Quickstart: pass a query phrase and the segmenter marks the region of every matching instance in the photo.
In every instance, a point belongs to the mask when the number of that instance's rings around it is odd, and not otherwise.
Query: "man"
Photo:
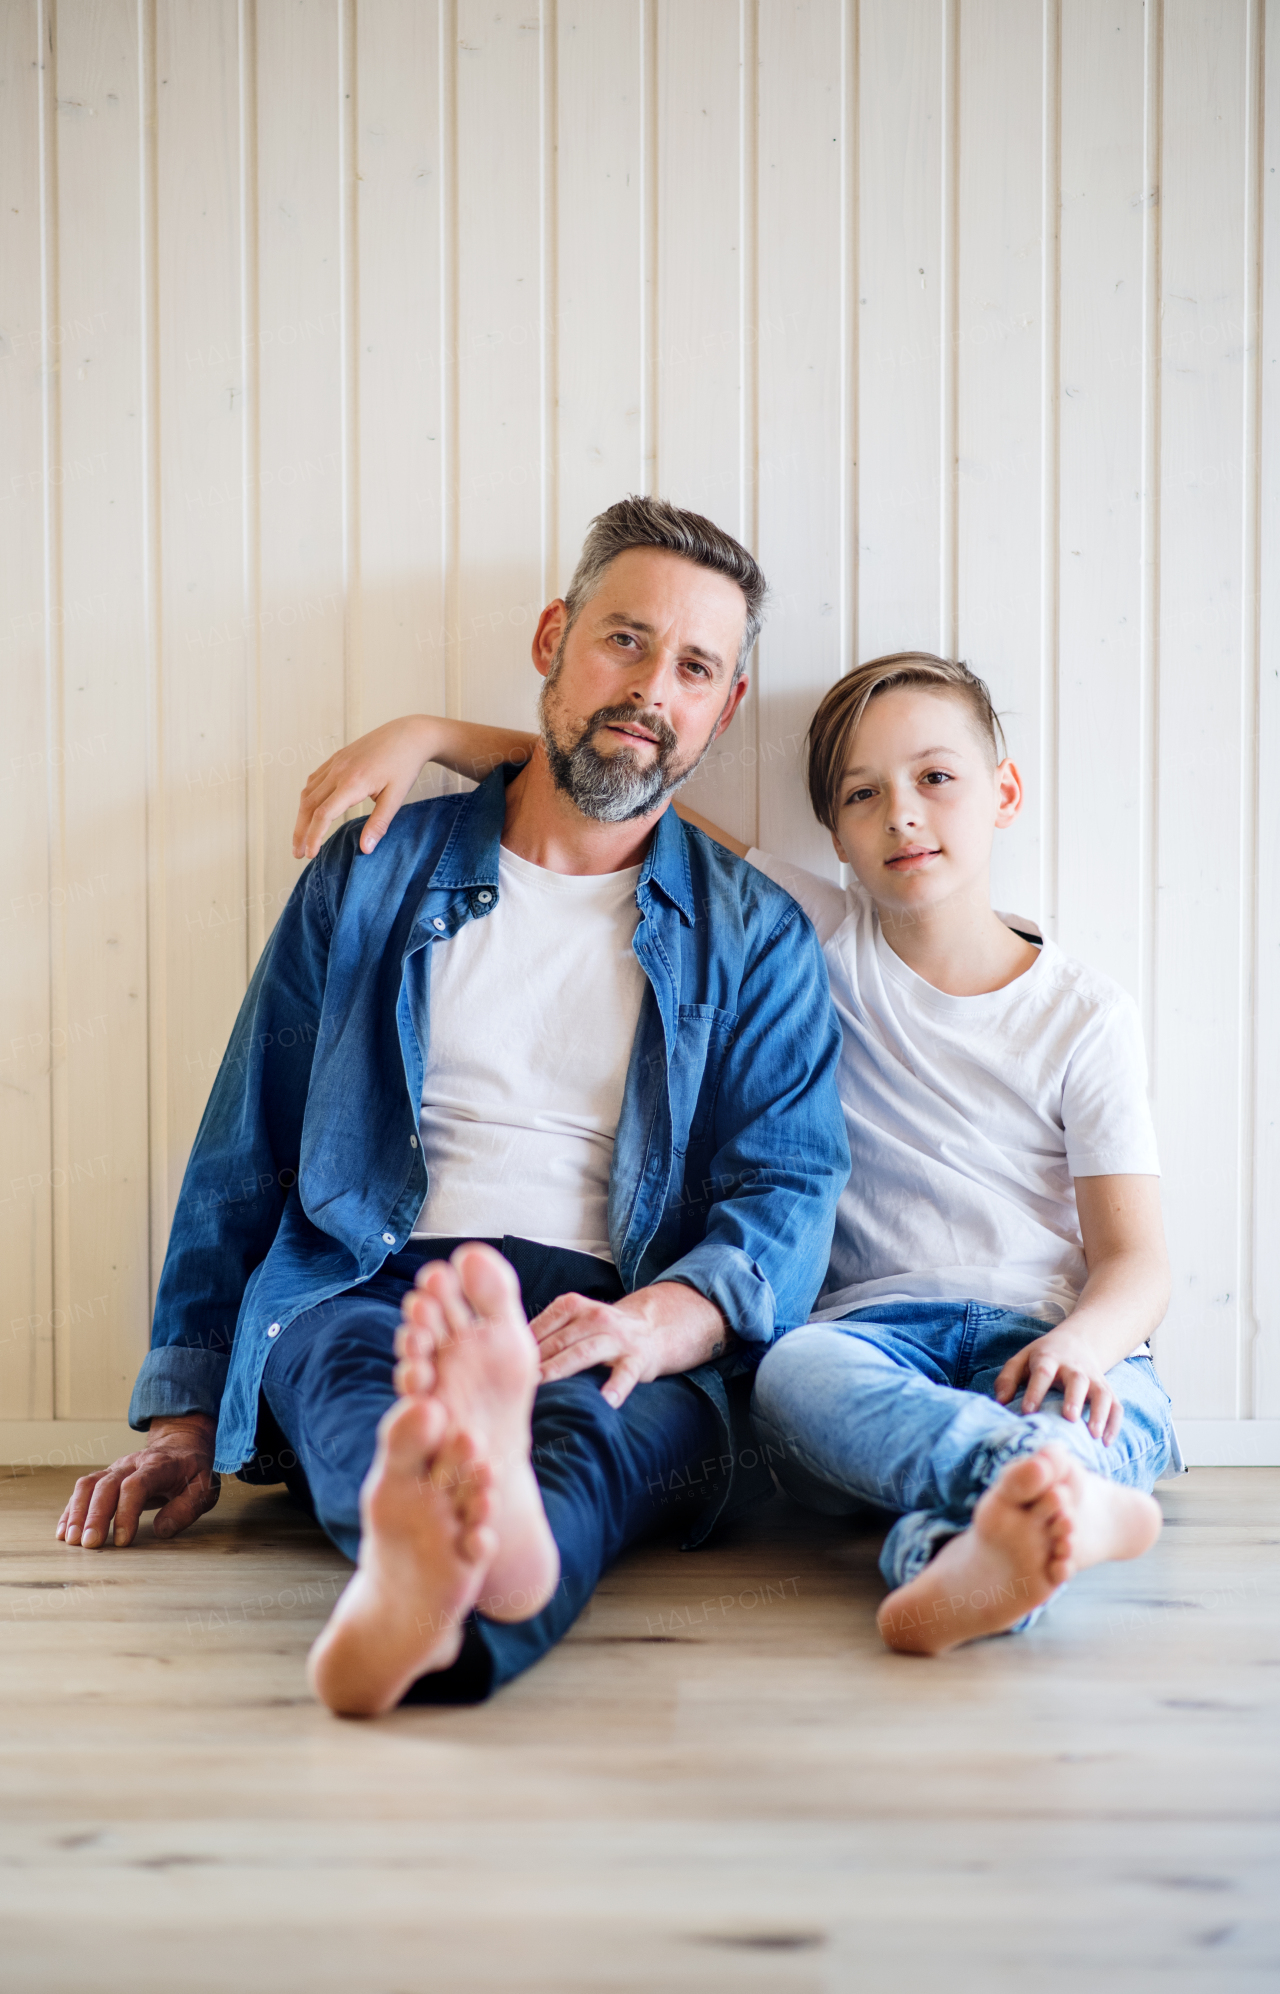
[[[344,826],[302,875],[256,969],[187,1167],[130,1422],[149,1433],[144,1449],[77,1483],[58,1534],[87,1548],[132,1543],[142,1509],[159,1505],[158,1536],[183,1530],[217,1500],[217,1471],[292,1483],[359,1570],[313,1655],[313,1683],[333,1708],[373,1713],[401,1700],[477,1700],[530,1664],[574,1622],[607,1564],[633,1539],[699,1499],[688,1541],[751,1494],[732,1436],[732,1411],[775,1333],[804,1321],[822,1278],[848,1155],[834,1082],[838,1046],[824,963],[809,923],[786,893],[678,819],[667,807],[741,704],[765,580],[747,552],[708,521],[656,500],[630,498],[595,520],[567,595],[542,612],[532,650],[543,685],[538,745],[525,768],[500,767],[473,792],[405,809],[371,857],[357,857],[359,825]]]

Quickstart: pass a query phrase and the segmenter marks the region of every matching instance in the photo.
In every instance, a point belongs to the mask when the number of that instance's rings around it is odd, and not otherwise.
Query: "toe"
[[[447,1417],[443,1408],[434,1400],[414,1397],[402,1399],[382,1417],[379,1428],[379,1449],[387,1466],[395,1471],[416,1473],[420,1471],[423,1460],[437,1446]]]
[[[1005,1467],[994,1486],[1005,1499],[1021,1505],[1030,1505],[1043,1497],[1057,1479],[1052,1462],[1046,1458],[1050,1451],[1046,1448],[1032,1455],[1015,1459]]]
[[[509,1263],[495,1250],[480,1243],[470,1243],[456,1250],[453,1258],[462,1290],[475,1313],[487,1319],[494,1319],[516,1315],[523,1318],[518,1281]]]

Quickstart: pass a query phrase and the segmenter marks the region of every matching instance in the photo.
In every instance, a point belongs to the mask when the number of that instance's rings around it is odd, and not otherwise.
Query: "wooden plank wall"
[[[958,650],[992,681],[1031,794],[1001,852],[998,894],[1133,990],[1148,1028],[1177,1287],[1158,1357],[1185,1416],[1280,1419],[1280,1052],[1280,850],[1276,467],[1280,461],[1280,3],[1264,0],[578,0],[499,11],[476,0],[11,0],[0,12],[3,762],[0,1417],[30,1425],[118,1420],[127,1402],[185,1158],[245,980],[296,873],[288,842],[300,778],[339,742],[407,707],[528,721],[536,687],[526,648],[538,607],[565,582],[589,517],[626,490],[652,489],[708,510],[758,550],[776,594],[747,706],[699,786],[701,808],[813,866],[831,863],[800,790],[798,740],[818,695],[852,659],[913,643]]]

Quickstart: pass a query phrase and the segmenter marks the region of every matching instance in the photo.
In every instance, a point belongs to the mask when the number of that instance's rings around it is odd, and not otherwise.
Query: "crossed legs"
[[[559,1557],[532,1468],[530,1422],[539,1364],[511,1268],[493,1249],[477,1244],[460,1248],[449,1262],[431,1263],[411,1296],[398,1340],[397,1401],[379,1423],[377,1451],[360,1493],[361,1530],[357,1569],[310,1654],[310,1678],[317,1696],[337,1712],[371,1715],[393,1708],[417,1678],[450,1667],[460,1652],[466,1618],[475,1607],[496,1621],[526,1619],[543,1609],[559,1582]]]
[[[831,1509],[867,1503],[899,1515],[882,1552],[881,1568],[893,1589],[878,1613],[880,1632],[890,1646],[926,1654],[1015,1627],[1081,1569],[1104,1560],[1137,1557],[1153,1543],[1162,1523],[1158,1506],[1147,1492],[1170,1459],[1167,1407],[1149,1366],[1132,1359],[1109,1374],[1127,1408],[1121,1436],[1108,1450],[1051,1406],[1027,1417],[1000,1405],[982,1389],[961,1390],[944,1381],[952,1357],[940,1332],[938,1361],[890,1323],[813,1325],[790,1333],[768,1354],[757,1377],[752,1413],[765,1438],[788,1459],[778,1476],[785,1487],[792,1467],[798,1499]],[[1025,1341],[1021,1318],[990,1325],[993,1345],[1003,1332]],[[976,1371],[975,1382],[993,1382],[999,1363]]]

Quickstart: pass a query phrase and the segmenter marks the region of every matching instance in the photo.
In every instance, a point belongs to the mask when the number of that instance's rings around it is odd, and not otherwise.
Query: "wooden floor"
[[[884,1653],[873,1628],[876,1540],[777,1501],[709,1552],[646,1548],[618,1566],[561,1650],[482,1709],[408,1710],[374,1723],[336,1721],[309,1700],[302,1659],[348,1567],[282,1496],[227,1483],[220,1507],[180,1541],[95,1554],[62,1549],[51,1534],[70,1476],[0,1472],[4,1898],[0,1982],[8,1994],[89,1988],[133,1994],[422,1994],[443,1988],[571,1990],[1052,1990],[1139,1994],[1280,1986],[1280,1469],[1200,1469],[1161,1490],[1169,1527],[1143,1563],[1085,1574],[1028,1637],[985,1643],[933,1663]]]

